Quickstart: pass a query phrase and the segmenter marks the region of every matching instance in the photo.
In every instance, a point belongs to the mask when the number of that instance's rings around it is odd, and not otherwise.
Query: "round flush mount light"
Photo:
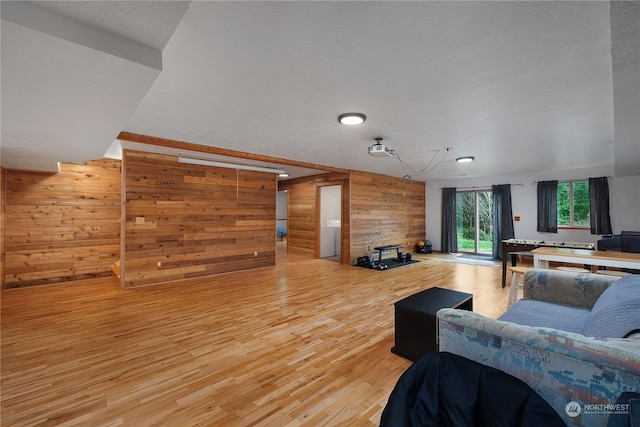
[[[473,156],[464,156],[466,157],[462,157],[456,158],[456,162],[460,163],[464,163],[471,162],[475,159],[474,158]]]
[[[277,176],[282,177],[284,178],[289,176],[289,174],[285,172],[284,172],[282,173],[281,173]]]
[[[357,125],[362,124],[366,120],[366,116],[364,114],[360,113],[344,113],[346,114],[342,114],[338,117],[338,121],[342,124],[347,125]]]

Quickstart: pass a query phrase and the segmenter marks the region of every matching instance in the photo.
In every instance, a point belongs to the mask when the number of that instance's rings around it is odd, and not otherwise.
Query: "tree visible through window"
[[[570,181],[568,182],[559,182],[557,187],[558,223],[559,227],[590,227],[590,212],[589,189],[588,181]]]
[[[459,251],[486,254],[490,254],[492,250],[493,206],[492,195],[491,191],[476,190],[474,191],[461,191],[457,192],[456,197],[457,243]]]

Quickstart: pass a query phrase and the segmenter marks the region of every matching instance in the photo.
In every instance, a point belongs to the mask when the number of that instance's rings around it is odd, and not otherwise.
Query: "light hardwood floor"
[[[133,290],[120,291],[114,278],[9,290],[2,293],[1,418],[3,426],[51,425],[114,426],[375,426],[398,376],[412,363],[390,352],[394,333],[394,301],[435,285],[474,294],[474,311],[496,318],[504,312],[508,290],[500,288],[500,269],[444,262],[445,254],[415,255],[421,262],[387,271],[373,271],[328,261],[278,253],[277,266]]]

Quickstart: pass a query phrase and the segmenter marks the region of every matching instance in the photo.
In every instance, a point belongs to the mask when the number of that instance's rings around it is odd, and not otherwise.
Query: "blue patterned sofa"
[[[640,275],[633,275],[620,279],[613,276],[566,272],[554,270],[531,269],[525,275],[524,298],[516,303],[498,320],[488,318],[476,313],[454,309],[443,309],[438,312],[440,351],[450,352],[498,369],[524,381],[553,407],[568,425],[595,427],[629,425],[629,399],[640,397],[640,281]]]

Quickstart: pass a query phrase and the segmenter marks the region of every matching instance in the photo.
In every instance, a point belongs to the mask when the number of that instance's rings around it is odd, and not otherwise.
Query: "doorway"
[[[277,192],[276,207],[276,254],[286,254],[287,248],[288,220],[288,190],[282,190]]]
[[[468,253],[483,255],[492,255],[492,249],[493,206],[492,199],[492,192],[485,190],[473,190],[471,191],[459,191],[456,195],[456,218],[458,251]]]
[[[319,244],[320,258],[340,262],[341,239],[341,235],[342,189],[342,185],[333,185],[331,186],[323,186],[319,187],[319,196],[320,204],[319,208],[320,216],[320,240]]]

